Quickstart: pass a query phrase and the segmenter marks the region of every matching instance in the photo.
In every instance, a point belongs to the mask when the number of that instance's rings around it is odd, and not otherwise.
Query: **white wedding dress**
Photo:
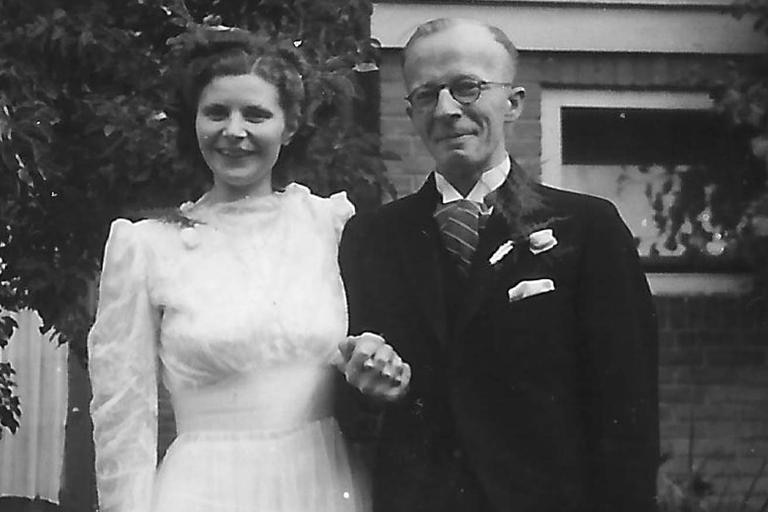
[[[370,507],[362,473],[353,470],[337,424],[331,415],[332,359],[347,330],[346,305],[337,263],[337,245],[345,221],[354,213],[343,192],[323,200],[301,185],[291,184],[281,193],[219,205],[187,205],[184,215],[199,222],[189,225],[158,220],[114,221],[106,248],[97,317],[88,339],[93,398],[91,406],[96,450],[96,467],[100,512],[360,512]],[[156,466],[158,373],[170,391],[179,433],[158,470]]]

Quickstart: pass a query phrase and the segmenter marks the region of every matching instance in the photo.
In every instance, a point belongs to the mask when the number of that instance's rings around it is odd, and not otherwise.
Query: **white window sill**
[[[752,291],[754,284],[754,277],[750,274],[720,274],[698,273],[647,273],[647,277],[653,296],[680,296],[703,295],[730,295],[734,296],[745,295]]]

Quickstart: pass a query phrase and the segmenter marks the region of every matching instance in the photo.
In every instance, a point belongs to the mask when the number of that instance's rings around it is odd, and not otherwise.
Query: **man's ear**
[[[408,102],[406,105],[405,111],[409,118],[412,119],[412,115],[413,113],[411,105]]]
[[[505,116],[507,120],[515,121],[522,114],[525,93],[525,89],[522,87],[514,87],[510,92],[507,98],[508,106],[508,110]]]

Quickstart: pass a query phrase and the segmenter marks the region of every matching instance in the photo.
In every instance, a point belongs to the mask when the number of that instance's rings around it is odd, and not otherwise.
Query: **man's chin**
[[[438,153],[439,154],[434,155],[437,162],[441,167],[463,165],[471,165],[474,160],[470,152],[463,148],[459,149],[443,150]]]

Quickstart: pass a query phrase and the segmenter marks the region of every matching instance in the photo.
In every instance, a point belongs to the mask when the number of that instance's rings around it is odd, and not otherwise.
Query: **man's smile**
[[[460,141],[476,134],[471,131],[460,131],[458,132],[454,132],[443,134],[435,134],[434,139],[438,142],[446,142]]]

